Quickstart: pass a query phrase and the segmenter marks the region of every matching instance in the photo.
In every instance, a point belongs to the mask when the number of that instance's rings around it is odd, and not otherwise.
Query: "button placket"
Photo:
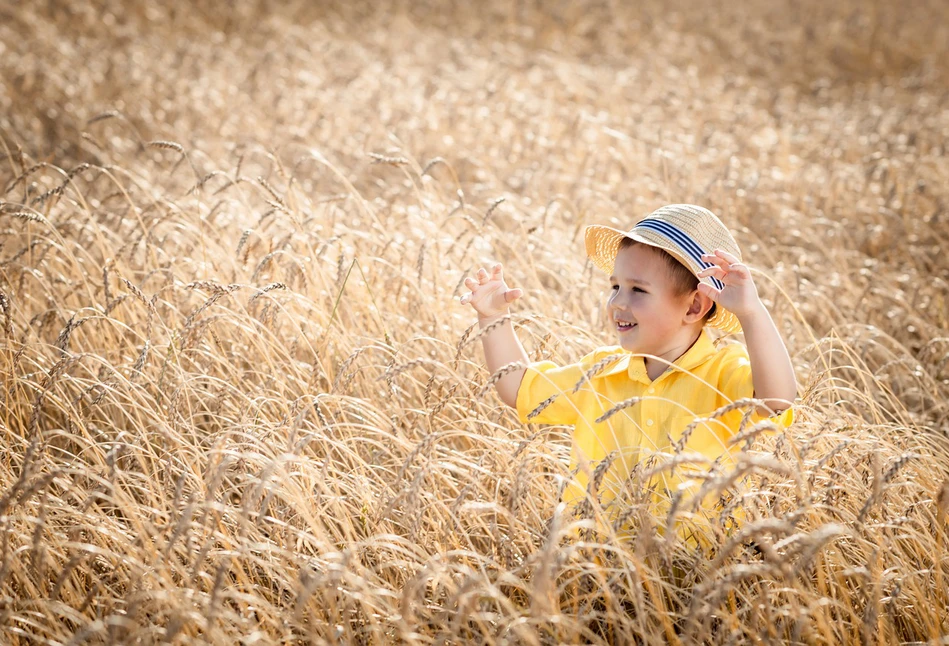
[[[655,425],[656,412],[655,408],[658,404],[654,401],[648,401],[649,406],[643,406],[643,412],[644,424],[648,429]],[[661,375],[646,388],[645,395],[650,396],[655,395],[657,388],[657,383],[666,375],[665,374]]]

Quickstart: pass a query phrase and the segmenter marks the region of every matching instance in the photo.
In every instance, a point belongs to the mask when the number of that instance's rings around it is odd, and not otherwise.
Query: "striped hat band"
[[[654,232],[665,238],[681,250],[682,254],[692,260],[703,269],[713,267],[713,264],[702,260],[702,255],[706,252],[694,239],[681,229],[670,223],[662,220],[647,217],[636,224],[633,230],[642,229]],[[714,277],[710,277],[712,284],[719,290],[724,289],[724,284]]]

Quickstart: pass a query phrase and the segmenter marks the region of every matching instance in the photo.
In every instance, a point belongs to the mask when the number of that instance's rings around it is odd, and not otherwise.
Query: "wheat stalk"
[[[924,643],[945,633],[949,453],[940,430],[949,425],[949,265],[940,250],[948,239],[939,66],[949,46],[937,35],[948,11],[940,3],[899,15],[899,39],[891,33],[896,9],[806,0],[800,7],[754,0],[737,8],[670,2],[660,39],[622,3],[504,6],[494,1],[452,15],[451,34],[437,27],[448,14],[428,1],[385,11],[330,2],[318,16],[301,5],[229,13],[224,42],[194,7],[176,6],[174,26],[147,17],[136,2],[123,7],[112,30],[39,3],[19,3],[0,69],[17,91],[4,106],[0,172],[0,436],[8,449],[0,466],[0,589],[10,642],[166,642],[437,643]],[[522,426],[509,409],[477,398],[504,378],[461,358],[472,341],[491,340],[457,301],[471,268],[494,258],[523,277],[527,313],[506,318],[517,332],[529,321],[528,356],[539,362],[555,347],[567,363],[616,342],[598,320],[606,301],[604,277],[584,254],[584,227],[599,223],[622,229],[668,201],[702,203],[721,215],[755,269],[755,285],[788,347],[801,383],[793,426],[774,435],[751,399],[711,413],[613,484],[616,459],[591,462],[587,492],[575,487],[583,452],[631,449],[618,427],[592,448],[566,429]],[[698,425],[716,417],[733,423],[734,456],[709,462],[689,452]],[[527,413],[533,423],[616,364],[621,353]],[[605,406],[601,422],[637,404],[630,391]],[[667,492],[656,480],[694,464]],[[135,106],[101,112],[133,88]],[[255,101],[234,109],[234,80]],[[98,69],[108,51],[121,52],[122,65]],[[260,298],[278,285],[295,292],[279,299]],[[347,283],[357,265],[373,282]],[[392,324],[386,332],[364,323],[380,316]],[[560,43],[564,56],[545,55],[543,44]],[[501,34],[503,46],[485,46],[484,34]],[[837,29],[859,13],[861,29]],[[749,69],[760,99],[748,101]],[[49,56],[66,37],[69,56]],[[244,300],[216,307],[250,285]],[[401,169],[378,174],[365,161]],[[701,49],[714,34],[716,57]]]
[[[371,152],[367,154],[372,159],[374,164],[383,164],[397,166],[402,166],[410,163],[407,158],[400,156],[388,156]]]
[[[152,148],[167,150],[172,150],[180,154],[184,155],[184,148],[179,144],[173,141],[163,140],[155,140],[147,142],[146,146]]]
[[[587,369],[581,379],[576,382],[572,388],[572,392],[577,393],[584,383],[588,383],[592,377],[608,366],[624,356],[621,352],[620,353],[612,354],[602,359]]]
[[[639,396],[629,398],[618,403],[606,411],[596,419],[596,423],[602,423],[604,422],[617,413],[638,403],[645,398]]]
[[[478,392],[476,397],[480,398],[484,397],[490,390],[495,385],[506,375],[516,371],[525,369],[523,362],[515,361],[503,366],[494,372]]]

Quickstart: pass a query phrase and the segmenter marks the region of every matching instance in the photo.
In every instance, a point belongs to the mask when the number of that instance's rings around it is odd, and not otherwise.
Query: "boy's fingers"
[[[487,279],[488,275],[484,268],[480,268],[477,273],[476,276],[479,281],[479,282],[483,283]]]
[[[721,281],[727,285],[732,285],[744,282],[750,279],[750,270],[744,265],[739,263],[737,264],[729,265],[727,270],[722,272],[722,275],[718,276]]]
[[[523,295],[523,291],[519,288],[510,289],[505,292],[504,297],[506,302],[510,303],[519,298]]]
[[[698,290],[710,298],[714,301],[717,302],[721,292],[715,288],[707,284],[703,283],[699,283]]]
[[[461,297],[460,302],[463,305],[467,304],[471,301],[472,293],[470,292]]]
[[[702,254],[701,258],[704,261],[723,268],[727,267],[729,263],[723,258],[714,254]]]
[[[499,263],[492,268],[492,272],[495,276],[499,276],[502,272],[502,265]]]
[[[743,278],[750,278],[750,269],[742,263],[738,262],[730,265],[728,269],[730,273],[734,273]]]
[[[716,255],[722,258],[729,264],[736,264],[741,263],[741,260],[732,254],[726,251],[719,249],[718,248],[715,252]]]
[[[723,281],[729,283],[737,279],[746,280],[750,278],[750,270],[745,264],[740,263],[727,264],[725,267],[717,266],[708,267],[697,274],[699,278],[709,277],[710,276]]]
[[[473,278],[469,277],[465,279],[464,284],[469,290],[474,291],[475,288],[479,286],[479,283]]]
[[[705,269],[697,274],[698,278],[702,278],[711,276],[720,279],[724,278],[727,273],[725,270],[718,266],[714,266]]]

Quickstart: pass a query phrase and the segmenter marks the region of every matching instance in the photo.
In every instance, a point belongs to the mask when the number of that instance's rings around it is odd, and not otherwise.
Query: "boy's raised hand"
[[[702,260],[713,265],[697,274],[699,278],[713,277],[719,280],[724,284],[724,288],[720,290],[704,283],[699,283],[698,289],[714,301],[740,318],[753,311],[761,305],[754,282],[749,268],[733,255],[725,251],[718,249],[711,254],[702,254]]]
[[[503,280],[502,265],[498,263],[492,267],[490,274],[483,267],[479,269],[475,276],[466,278],[464,284],[471,291],[460,298],[461,304],[470,304],[476,311],[480,319],[485,319],[507,313],[509,304],[522,296],[523,292],[520,288],[510,289]]]

